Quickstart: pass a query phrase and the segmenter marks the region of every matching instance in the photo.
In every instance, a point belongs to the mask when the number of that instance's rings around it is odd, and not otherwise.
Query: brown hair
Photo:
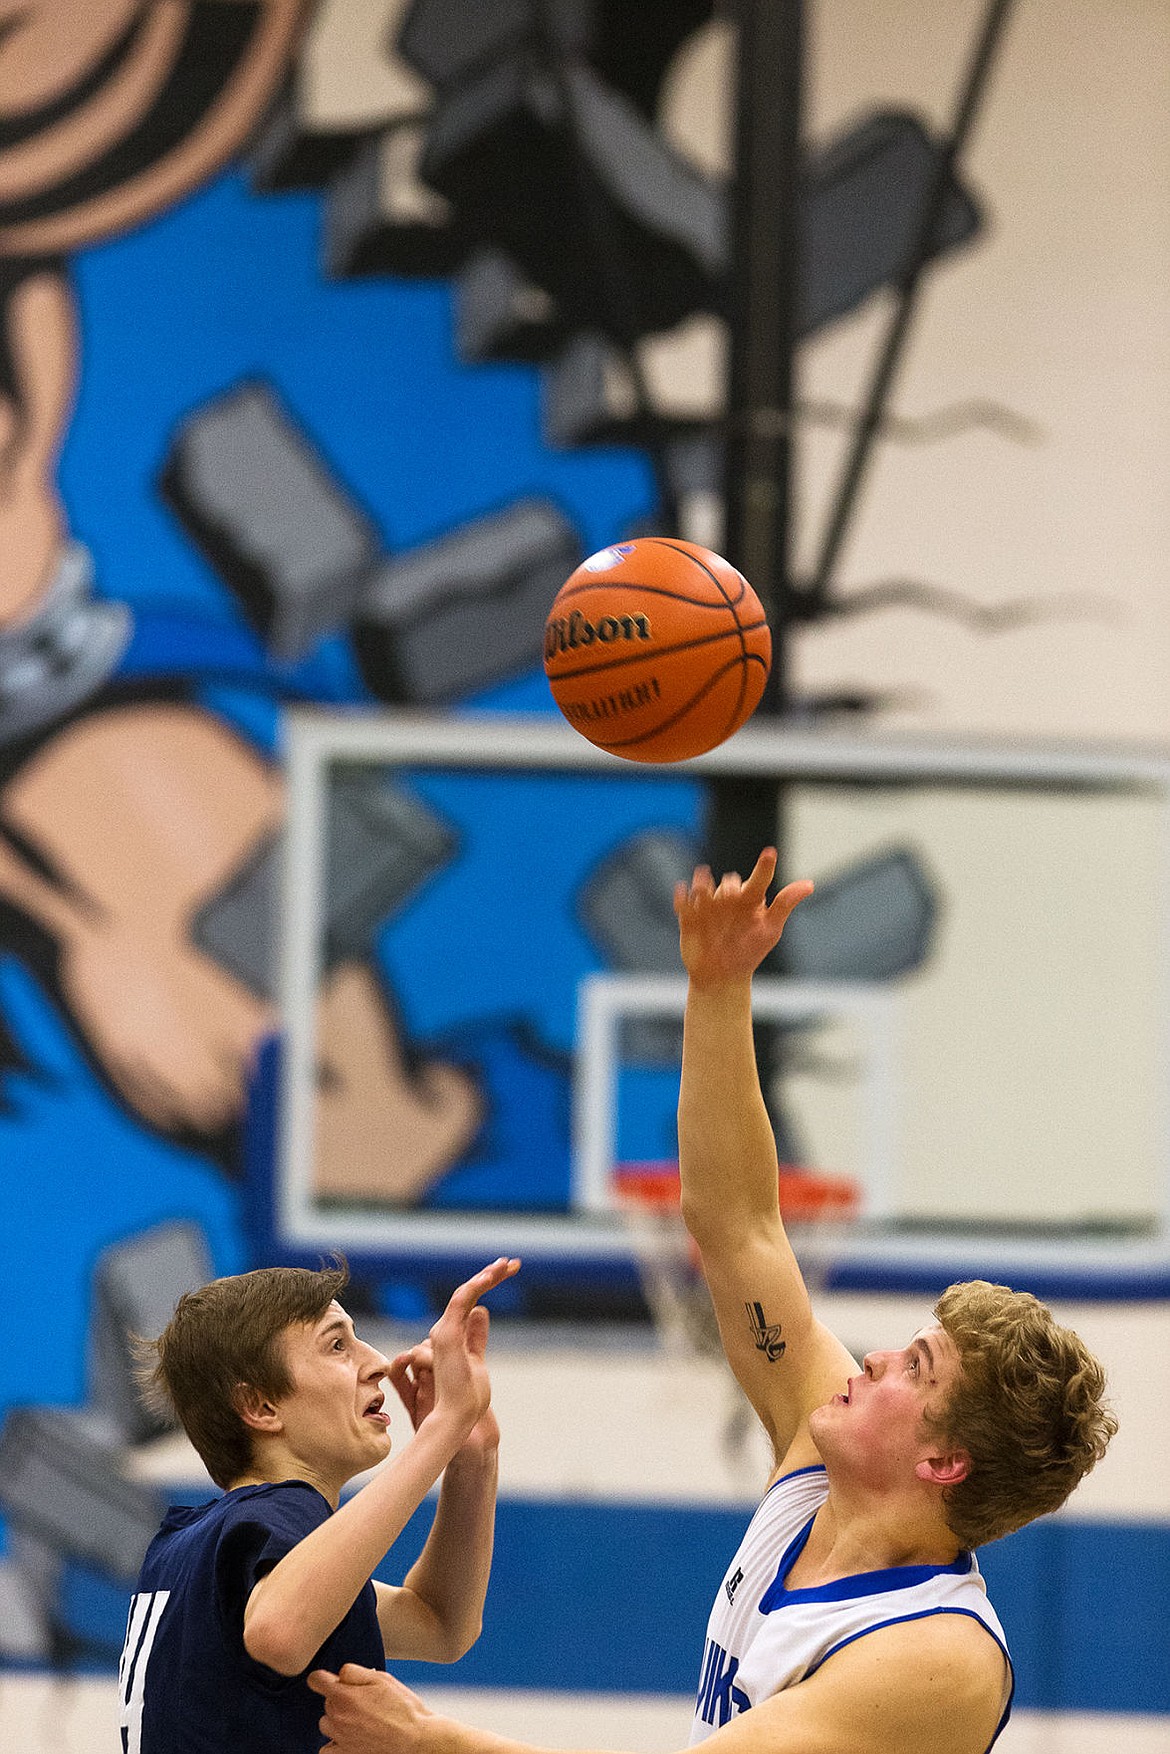
[[[980,1280],[951,1285],[936,1305],[935,1315],[958,1349],[962,1369],[942,1411],[928,1417],[928,1427],[969,1452],[972,1466],[966,1478],[943,1491],[948,1526],[967,1548],[1007,1535],[1036,1517],[1056,1510],[1101,1457],[1118,1424],[1104,1401],[1104,1369],[1075,1333],[1057,1323],[1049,1309],[1033,1296]]]
[[[149,1401],[171,1406],[215,1483],[225,1489],[248,1470],[252,1456],[251,1435],[236,1409],[236,1395],[241,1384],[253,1385],[266,1398],[275,1400],[289,1393],[292,1382],[279,1340],[289,1326],[317,1322],[348,1282],[348,1269],[339,1257],[337,1266],[320,1270],[277,1267],[221,1278],[182,1296],[163,1334],[154,1342],[139,1342],[140,1382]]]

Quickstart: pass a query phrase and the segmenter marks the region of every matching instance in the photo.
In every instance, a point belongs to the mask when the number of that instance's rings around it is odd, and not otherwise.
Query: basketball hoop
[[[724,1358],[723,1346],[696,1246],[688,1234],[681,1218],[679,1167],[673,1160],[619,1163],[613,1167],[613,1182],[618,1207],[629,1234],[643,1292],[665,1354],[674,1358]],[[851,1178],[782,1164],[778,1178],[780,1210],[810,1293],[825,1287],[844,1232],[859,1214],[861,1189]],[[750,1411],[737,1385],[723,1434],[730,1453],[740,1452],[750,1427]]]

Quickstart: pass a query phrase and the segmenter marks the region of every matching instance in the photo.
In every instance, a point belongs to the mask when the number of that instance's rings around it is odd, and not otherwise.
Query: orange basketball
[[[570,724],[591,742],[624,758],[649,763],[683,761],[717,747],[747,720],[761,699],[771,660],[771,636],[760,601],[744,577],[724,559],[701,546],[674,538],[644,537],[604,549],[583,562],[560,589],[545,626],[544,666],[555,701]]]

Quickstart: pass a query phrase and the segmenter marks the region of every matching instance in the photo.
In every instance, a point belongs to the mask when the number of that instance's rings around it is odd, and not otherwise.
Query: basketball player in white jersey
[[[1011,1658],[971,1550],[1057,1508],[1103,1453],[1117,1423],[1102,1402],[1104,1373],[1082,1343],[1032,1297],[980,1282],[951,1286],[926,1325],[901,1348],[869,1354],[861,1367],[816,1317],[780,1220],[774,1136],[759,1086],[752,1040],[751,979],[812,884],[793,883],[767,902],[777,854],[768,848],[745,883],[733,873],[716,885],[704,866],[676,894],[683,960],[689,976],[679,1120],[683,1213],[701,1254],[728,1360],[768,1432],[776,1459],[769,1488],[721,1585],[707,1630],[691,1742],[713,1737],[722,1754],[986,1754],[1008,1718],[1012,1688]],[[521,1744],[441,1719],[387,1675],[348,1665],[339,1678],[320,1673],[310,1681],[326,1700],[322,1727],[340,1754],[530,1754]]]

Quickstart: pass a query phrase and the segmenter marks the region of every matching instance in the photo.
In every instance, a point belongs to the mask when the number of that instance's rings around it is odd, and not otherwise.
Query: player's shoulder
[[[266,1527],[279,1531],[290,1527],[306,1531],[324,1521],[332,1513],[329,1504],[317,1489],[303,1480],[285,1481],[238,1487],[224,1493],[211,1507],[214,1521],[223,1534],[242,1525]]]
[[[1006,1653],[988,1624],[976,1613],[963,1609],[943,1608],[887,1622],[851,1640],[823,1663],[822,1672],[833,1670],[839,1677],[848,1672],[866,1685],[902,1686],[908,1677],[916,1674],[920,1688],[951,1700],[959,1708],[965,1700],[998,1699],[1009,1673]]]
[[[958,1754],[982,1754],[991,1747],[1007,1717],[1013,1685],[1010,1663],[992,1632],[975,1614],[945,1609],[891,1622],[850,1640],[826,1660],[803,1685],[823,1697],[828,1714],[862,1715],[870,1729],[860,1746],[879,1748],[897,1747],[910,1754],[946,1746]]]

